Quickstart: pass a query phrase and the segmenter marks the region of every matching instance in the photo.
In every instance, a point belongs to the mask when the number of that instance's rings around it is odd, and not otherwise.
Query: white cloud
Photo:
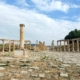
[[[72,3],[71,8],[80,8],[80,6],[78,5],[73,4]]]
[[[23,6],[24,7],[28,7],[29,6],[26,1],[27,0],[16,0],[16,4],[19,5]]]
[[[65,20],[58,20],[52,19],[47,16],[46,15],[37,13],[31,10],[25,9],[21,9],[17,7],[6,4],[1,4],[0,2],[0,19],[1,17],[0,22],[0,37],[3,38],[15,39],[19,39],[19,29],[20,29],[19,25],[20,23],[24,23],[25,25],[25,38],[26,40],[30,40],[35,43],[37,41],[35,40],[46,41],[46,44],[50,44],[52,40],[58,41],[56,40],[63,39],[68,33],[68,32],[76,28],[79,29],[80,29],[80,21],[74,22],[69,21]]]
[[[52,1],[48,0],[39,0],[41,1],[37,0],[32,0],[32,1],[36,6],[37,7],[41,10],[44,11],[52,11],[59,10],[65,12],[67,12],[70,7],[69,5],[58,0],[50,0]]]
[[[80,6],[75,4],[72,4],[68,2],[68,3],[63,2],[60,0],[33,0],[31,1],[35,4],[36,8],[40,9],[39,10],[48,12],[53,11],[59,10],[60,11],[67,13],[70,8],[80,8]]]

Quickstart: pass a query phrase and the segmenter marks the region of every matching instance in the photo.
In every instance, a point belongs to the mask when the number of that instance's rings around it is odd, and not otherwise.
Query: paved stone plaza
[[[28,58],[15,58],[13,57],[13,53],[9,53],[1,55],[0,60],[0,80],[80,80],[80,53],[78,52],[57,52],[47,51],[44,51],[40,52],[29,52],[28,54]]]

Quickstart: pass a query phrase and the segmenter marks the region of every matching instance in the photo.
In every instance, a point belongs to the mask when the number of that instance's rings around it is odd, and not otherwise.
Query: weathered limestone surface
[[[0,57],[0,65],[1,63],[0,70],[0,80],[6,80],[4,79],[9,80],[80,80],[80,55],[79,53],[63,52],[65,53],[61,52],[55,52],[47,51],[43,51],[41,52],[29,52],[29,57],[24,59],[25,58],[14,58],[13,55],[9,54],[12,56],[7,56],[7,57],[3,55],[3,56]],[[3,64],[8,64],[6,65],[1,65]]]

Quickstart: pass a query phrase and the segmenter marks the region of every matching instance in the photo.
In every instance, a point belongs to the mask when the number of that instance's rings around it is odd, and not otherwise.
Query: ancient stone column
[[[58,40],[57,42],[57,52],[58,50]]]
[[[54,40],[52,40],[51,47],[53,51],[54,49]]]
[[[18,50],[19,48],[19,41],[17,41],[18,45]]]
[[[65,50],[65,39],[64,41],[64,52]]]
[[[15,49],[15,41],[13,41],[13,52]]]
[[[69,40],[68,41],[68,51],[70,51],[70,47]]]
[[[31,41],[30,43],[30,51],[31,49]]]
[[[4,40],[2,40],[2,52],[4,52]]]
[[[20,24],[20,49],[24,49],[24,29],[25,25],[24,24]]]
[[[72,51],[74,51],[74,40],[72,40]]]
[[[61,40],[60,42],[60,52],[61,50]]]
[[[9,51],[10,53],[11,46],[11,42],[9,40]]]
[[[79,42],[77,38],[77,51],[79,51]]]
[[[44,40],[42,47],[44,51],[45,49],[45,41]]]
[[[26,51],[27,49],[27,40],[26,42]]]
[[[38,40],[36,40],[36,47],[38,47]]]

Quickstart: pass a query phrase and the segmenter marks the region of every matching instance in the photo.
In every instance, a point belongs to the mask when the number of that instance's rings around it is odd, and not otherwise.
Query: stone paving
[[[75,52],[74,53],[70,52],[55,52],[47,51],[43,51],[41,52],[29,52],[28,55],[30,57],[23,59],[25,58],[14,58],[12,53],[10,54],[5,54],[7,55],[3,54],[0,58],[0,80],[80,80],[80,53],[78,52],[79,53]]]

